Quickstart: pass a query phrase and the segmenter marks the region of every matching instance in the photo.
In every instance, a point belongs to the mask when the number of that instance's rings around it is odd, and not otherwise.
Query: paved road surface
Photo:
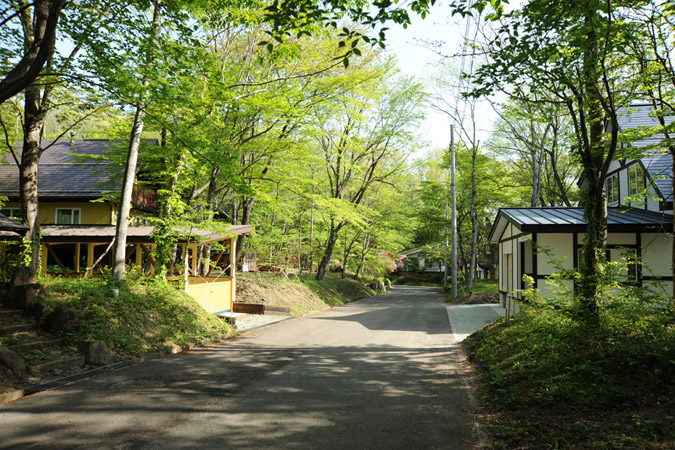
[[[54,448],[185,449],[189,448],[252,449],[468,449],[475,440],[466,387],[457,369],[460,361],[440,291],[428,288],[402,288],[350,305],[254,332],[223,344],[135,366],[38,395],[0,408],[0,448]]]

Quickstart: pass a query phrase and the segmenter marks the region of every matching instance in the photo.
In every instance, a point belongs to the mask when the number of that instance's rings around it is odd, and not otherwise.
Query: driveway
[[[138,365],[27,398],[0,408],[0,448],[81,448],[160,449],[189,448],[248,449],[469,449],[475,440],[468,389],[461,375],[461,358],[450,329],[448,315],[439,289],[406,287],[308,317],[286,322],[218,345]]]

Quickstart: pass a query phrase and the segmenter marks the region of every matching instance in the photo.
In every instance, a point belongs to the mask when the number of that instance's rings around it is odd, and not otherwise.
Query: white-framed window
[[[20,208],[2,208],[1,210],[0,208],[0,213],[10,218],[16,218],[20,217],[20,212],[21,212]]]
[[[641,165],[639,163],[629,166],[629,195],[633,196],[639,194],[643,191],[645,187],[645,183],[644,172]]]
[[[81,224],[81,208],[56,208],[56,217],[55,224]]]
[[[619,195],[620,197],[619,188],[619,183],[618,174],[614,174],[606,178],[606,190],[607,200],[608,204],[617,203],[619,202]]]

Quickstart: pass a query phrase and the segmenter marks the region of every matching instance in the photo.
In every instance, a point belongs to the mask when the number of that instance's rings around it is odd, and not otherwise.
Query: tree
[[[341,229],[353,220],[368,191],[378,184],[387,182],[388,178],[398,171],[411,148],[412,138],[410,131],[421,118],[419,106],[424,94],[419,84],[407,79],[394,80],[390,71],[389,78],[372,76],[355,91],[328,110],[318,111],[315,136],[325,164],[326,175],[329,182],[327,197],[331,200],[324,205],[331,208],[328,221],[328,234],[323,255],[318,267],[316,278],[321,280],[326,272]],[[376,87],[376,83],[387,87],[380,90]],[[384,66],[385,70],[391,71],[391,67]]]
[[[582,198],[587,226],[583,244],[578,295],[577,299],[587,318],[596,319],[598,312],[598,266],[605,259],[606,225],[606,204],[603,191],[609,163],[617,156],[618,133],[617,109],[626,102],[624,93],[632,93],[631,86],[618,86],[626,77],[627,68],[615,58],[625,28],[621,22],[616,20],[616,8],[612,2],[591,1],[566,3],[555,0],[534,0],[509,13],[498,13],[500,23],[485,49],[491,59],[477,70],[474,80],[478,87],[472,95],[487,95],[497,89],[508,91],[510,95],[521,98],[532,92],[548,97],[551,103],[563,105],[571,118],[577,142],[573,149],[583,166],[583,184]],[[605,133],[605,123],[610,125],[610,133]]]
[[[4,37],[13,33],[9,25],[13,19],[18,18],[24,33],[24,42],[22,55],[17,63],[13,67],[9,61],[11,68],[0,82],[0,104],[21,92],[34,82],[47,62],[53,55],[56,38],[58,22],[61,10],[65,4],[65,0],[39,0],[32,2],[20,0],[16,5],[12,5],[0,13],[1,20],[0,25],[0,31]],[[31,17],[31,7],[33,12]]]
[[[665,137],[659,144],[670,153],[673,166],[672,177],[673,181],[672,192],[675,198],[675,129],[671,118],[675,113],[675,58],[673,54],[675,42],[675,33],[673,29],[673,20],[675,9],[670,2],[646,2],[639,2],[622,11],[623,16],[633,27],[626,49],[628,59],[636,62],[639,68],[639,93],[648,98],[654,109],[654,115],[659,125],[645,133],[650,134],[659,134]],[[671,252],[671,269],[675,281],[675,240]],[[675,282],[673,282],[672,296],[675,297]],[[672,223],[675,227],[675,216]]]
[[[145,68],[143,79],[143,87],[136,110],[129,141],[129,147],[125,169],[116,224],[115,243],[112,267],[112,277],[120,281],[124,278],[126,255],[126,243],[128,222],[137,164],[138,156],[144,124],[145,112],[147,105],[147,90],[149,86],[148,73],[152,71],[154,66],[154,53],[160,33],[161,5],[161,0],[153,0],[152,27],[149,38],[151,43],[146,47]]]
[[[486,144],[491,152],[513,165],[516,179],[530,188],[530,206],[571,206],[576,197],[575,187],[579,176],[576,163],[571,160],[569,152],[573,144],[573,136],[571,132],[571,124],[561,108],[534,101],[520,101],[514,100],[495,107],[500,117],[495,126],[495,131]]]

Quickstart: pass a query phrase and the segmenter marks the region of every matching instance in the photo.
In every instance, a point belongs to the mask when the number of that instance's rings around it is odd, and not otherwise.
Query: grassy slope
[[[497,448],[548,449],[556,448],[585,449],[652,449],[675,448],[675,319],[672,314],[634,305],[627,305],[614,310],[604,310],[598,326],[584,326],[561,311],[549,309],[526,310],[508,324],[501,321],[471,336],[464,345],[477,368],[477,380],[484,400],[490,412],[487,417],[488,429],[497,442]]]
[[[237,282],[237,301],[252,303],[264,303],[276,306],[287,306],[291,308],[291,313],[296,316],[324,309],[328,307],[337,306],[376,294],[362,282],[348,278],[343,279],[334,274],[327,274],[323,280],[318,281],[312,276],[290,277],[286,279],[279,275],[271,276],[247,275],[247,278],[240,278]]]
[[[165,351],[171,343],[186,348],[195,344],[218,341],[234,334],[233,330],[221,319],[209,314],[184,292],[170,285],[136,278],[132,274],[120,291],[118,298],[113,296],[106,280],[97,278],[92,279],[45,278],[39,281],[45,285],[47,295],[45,301],[54,308],[61,306],[75,309],[79,319],[79,329],[72,335],[73,340],[89,339],[105,341],[118,359],[143,356],[150,353]],[[375,294],[362,283],[353,280],[328,277],[319,282],[309,277],[305,279],[284,280],[271,278],[264,281],[240,280],[240,288],[249,289],[248,295],[278,306],[290,306],[295,316],[339,305]]]
[[[74,309],[78,315],[80,327],[73,339],[83,339],[102,340],[109,345],[117,358],[139,357],[149,353],[165,350],[168,345],[173,344],[186,348],[193,344],[218,341],[234,333],[224,321],[206,312],[186,294],[170,285],[140,280],[131,280],[119,289],[119,297],[114,297],[105,279],[69,279],[56,277],[42,279],[47,294],[45,301],[53,307],[63,306]]]

